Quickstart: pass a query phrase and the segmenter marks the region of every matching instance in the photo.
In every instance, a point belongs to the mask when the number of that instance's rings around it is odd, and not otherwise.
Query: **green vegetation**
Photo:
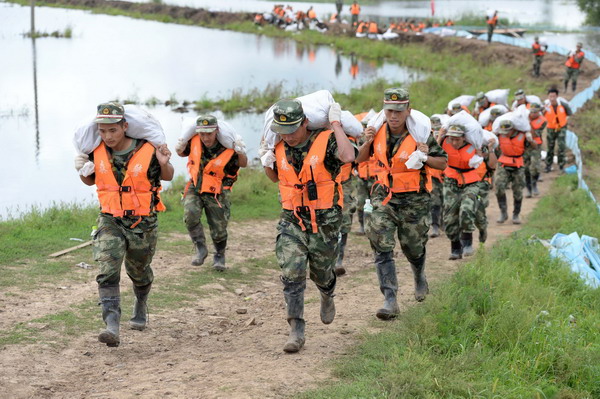
[[[547,249],[528,237],[533,233],[548,239],[557,231],[568,233],[574,231],[600,237],[600,215],[585,193],[576,189],[576,178],[568,176],[559,179],[548,196],[542,199],[523,230],[494,247],[491,251],[480,251],[475,259],[463,267],[422,305],[412,307],[380,334],[368,335],[349,357],[344,357],[335,368],[335,374],[340,380],[327,387],[301,395],[306,398],[339,398],[358,397],[381,398],[590,398],[600,396],[600,336],[596,333],[600,313],[600,290],[591,290],[562,263],[549,257]]]
[[[22,34],[26,37],[37,39],[38,38],[52,37],[57,38],[72,38],[72,28],[69,26],[62,31],[45,32],[35,31],[32,35],[32,32],[29,32]]]
[[[577,135],[579,139],[578,143],[582,152],[582,156],[584,161],[584,172],[586,182],[597,197],[600,196],[600,139],[597,133],[600,128],[600,99],[594,97],[581,109],[574,115],[569,118],[569,129],[573,130]]]
[[[600,25],[600,3],[596,0],[577,0],[578,5],[581,10],[587,14],[586,19],[586,23],[590,25],[596,26]]]

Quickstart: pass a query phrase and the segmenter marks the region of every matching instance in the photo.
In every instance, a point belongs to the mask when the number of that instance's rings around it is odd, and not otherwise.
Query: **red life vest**
[[[223,188],[230,190],[231,186],[223,187],[222,183],[223,177],[234,178],[238,175],[226,175],[224,169],[236,152],[232,149],[226,149],[216,157],[210,160],[204,167],[202,174],[202,179],[201,186],[199,190],[200,193],[212,193],[216,196],[222,193]],[[191,180],[185,188],[186,194],[192,180],[196,187],[198,184],[198,175],[200,170],[202,155],[202,144],[199,135],[195,135],[190,141],[190,153],[188,157],[188,161],[187,166],[189,174]]]
[[[373,173],[377,176],[377,180],[373,185],[372,189],[378,184],[384,186],[388,191],[388,195],[381,204],[386,205],[392,197],[392,193],[413,192],[417,192],[421,191],[421,182],[422,170],[408,169],[405,164],[411,154],[416,150],[417,144],[413,137],[409,133],[404,139],[397,150],[392,156],[391,166],[387,156],[387,123],[384,123],[376,134],[372,145],[374,150],[373,158],[376,162]],[[426,191],[430,192],[432,188],[431,176],[429,167],[425,167],[426,173],[426,183],[425,187]],[[390,176],[393,181],[390,186]]]
[[[521,168],[524,165],[523,156],[525,149],[525,133],[519,132],[513,137],[509,137],[506,135],[499,135],[499,146],[502,153],[498,161],[504,166]]]
[[[133,155],[127,163],[127,168],[121,186],[117,183],[104,141],[94,150],[95,182],[102,213],[112,214],[114,217],[135,216],[140,216],[139,220],[130,227],[135,227],[142,220],[141,216],[148,216],[154,211],[163,211],[167,209],[160,199],[161,186],[153,186],[149,180],[147,174],[155,149],[150,143],[144,143]],[[158,204],[154,205],[154,196],[158,200]]]
[[[476,150],[474,146],[468,143],[459,149],[456,149],[445,140],[443,140],[442,147],[446,152],[448,156],[448,167],[443,172],[446,177],[456,180],[460,186],[473,183],[481,180],[482,176],[477,169],[471,167],[469,164],[470,159],[476,154]],[[484,163],[481,164],[485,167]]]

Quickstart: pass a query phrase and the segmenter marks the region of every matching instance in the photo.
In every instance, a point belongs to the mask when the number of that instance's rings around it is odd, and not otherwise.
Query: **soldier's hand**
[[[417,143],[417,147],[416,149],[424,153],[424,154],[428,154],[429,150],[429,148],[427,144],[425,143]]]
[[[364,131],[364,139],[365,143],[371,143],[373,140],[376,133],[375,128],[371,126],[368,126]]]
[[[168,148],[166,144],[163,144],[156,148],[156,157],[159,162],[160,165],[166,165],[169,161],[171,156],[171,152]]]

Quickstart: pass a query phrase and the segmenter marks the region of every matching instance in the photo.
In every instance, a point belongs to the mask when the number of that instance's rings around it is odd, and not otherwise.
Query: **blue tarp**
[[[572,271],[579,274],[586,284],[597,289],[600,285],[600,257],[598,253],[599,246],[596,238],[591,237],[584,235],[580,238],[578,234],[575,232],[568,235],[560,233],[556,234],[550,242],[551,247],[550,251],[550,255],[563,260],[568,263]]]

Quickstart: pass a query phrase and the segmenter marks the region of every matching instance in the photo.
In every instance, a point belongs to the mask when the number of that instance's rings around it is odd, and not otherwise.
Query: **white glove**
[[[526,132],[526,139],[531,142],[533,142],[533,137],[531,132]]]
[[[341,120],[341,107],[339,103],[332,103],[330,107],[328,115],[329,119],[330,124],[331,123],[335,121],[340,122]]]
[[[266,167],[273,168],[275,161],[276,163],[276,158],[274,153],[273,150],[268,150],[261,158],[261,162],[264,167]]]
[[[415,150],[409,157],[405,164],[408,169],[416,169],[414,170],[420,169],[423,167],[424,163],[427,159],[427,155],[422,152],[423,151]]]
[[[89,155],[81,153],[79,153],[74,159],[74,164],[76,171],[80,171],[83,167],[89,160]]]
[[[233,144],[233,148],[236,153],[241,154],[245,153],[246,151],[246,146],[242,138],[238,135],[236,138],[236,139]]]
[[[484,160],[483,157],[482,157],[478,155],[474,155],[469,161],[468,163],[471,168],[475,169],[479,167]]]
[[[186,149],[188,141],[184,140],[183,138],[179,138],[177,143],[175,146],[175,150],[178,154],[182,152]]]
[[[93,162],[89,161],[87,161],[79,171],[79,174],[82,176],[87,177],[94,173],[95,173],[95,166]]]

